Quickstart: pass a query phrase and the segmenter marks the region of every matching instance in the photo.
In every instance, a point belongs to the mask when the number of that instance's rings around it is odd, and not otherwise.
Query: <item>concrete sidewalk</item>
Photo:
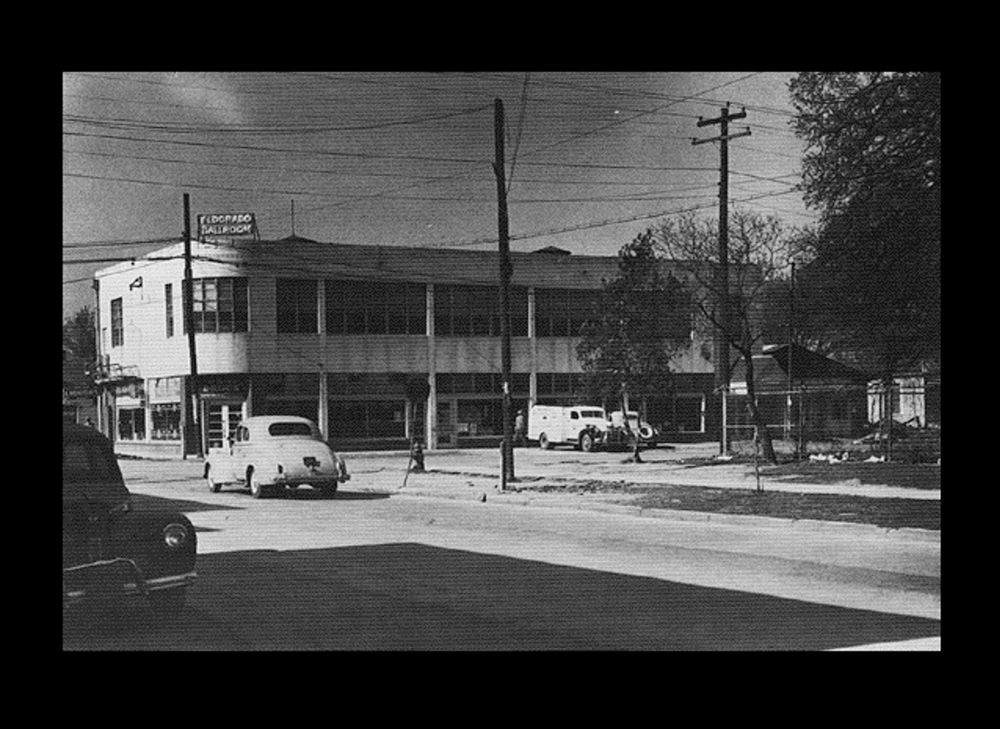
[[[715,444],[686,444],[667,449],[655,449],[642,452],[643,464],[624,463],[628,453],[588,453],[558,449],[547,451],[535,448],[519,448],[514,450],[515,472],[518,482],[510,485],[514,488],[536,489],[541,486],[563,483],[599,482],[644,485],[681,485],[754,490],[758,484],[753,464],[714,462],[709,465],[691,465],[693,459],[711,459],[718,452]],[[863,484],[856,478],[845,478],[841,481],[808,483],[764,475],[759,480],[764,490],[812,494],[837,494],[869,497],[940,500],[940,490],[903,488],[883,485]],[[424,458],[426,471],[433,474],[500,479],[500,452],[490,449],[464,449],[426,452]],[[343,454],[353,470],[396,471],[405,476],[409,457],[408,452],[359,452]],[[838,464],[829,464],[829,473],[836,477]],[[416,482],[411,473],[407,484]]]
[[[626,453],[584,453],[568,450],[516,449],[515,454],[516,481],[508,484],[507,490],[500,490],[500,453],[489,448],[425,452],[425,472],[406,472],[411,462],[408,452],[365,452],[343,453],[353,478],[344,489],[374,491],[404,496],[486,501],[493,504],[592,510],[616,514],[683,521],[740,524],[787,529],[868,534],[891,534],[898,538],[940,542],[940,532],[921,529],[890,529],[868,524],[725,514],[676,509],[646,508],[621,503],[620,492],[541,490],[545,486],[561,487],[571,484],[639,484],[645,486],[687,485],[751,490],[757,487],[753,465],[723,463],[693,466],[683,461],[693,458],[710,458],[716,452],[713,443],[644,452],[642,464],[625,464]],[[803,493],[846,494],[876,498],[940,499],[940,491],[859,484],[856,480],[833,483],[793,483],[776,479],[761,479],[764,490]]]

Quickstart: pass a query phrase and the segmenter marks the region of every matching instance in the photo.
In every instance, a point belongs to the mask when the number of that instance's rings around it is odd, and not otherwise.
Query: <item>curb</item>
[[[577,510],[665,520],[725,524],[764,527],[776,529],[800,529],[812,532],[847,532],[858,535],[894,537],[923,542],[940,543],[941,536],[939,531],[905,527],[896,529],[861,523],[824,521],[807,519],[786,519],[775,517],[670,509],[647,508],[620,504],[580,501],[559,497],[549,499],[536,496],[527,496],[519,492],[506,493],[495,490],[476,489],[470,494],[444,493],[414,489],[400,490],[387,492],[394,495],[422,498],[484,502],[504,505]]]

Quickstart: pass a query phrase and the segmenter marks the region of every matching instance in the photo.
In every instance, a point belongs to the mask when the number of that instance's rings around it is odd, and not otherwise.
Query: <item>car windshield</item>
[[[80,497],[101,501],[117,503],[128,498],[128,493],[113,453],[110,448],[97,439],[83,438],[64,440],[63,449],[63,497]]]
[[[269,425],[268,430],[269,435],[274,436],[303,436],[310,437],[313,435],[311,426],[307,423],[295,422],[276,422]]]
[[[603,411],[599,410],[586,410],[581,412],[581,416],[585,418],[595,418],[604,419],[604,415]]]

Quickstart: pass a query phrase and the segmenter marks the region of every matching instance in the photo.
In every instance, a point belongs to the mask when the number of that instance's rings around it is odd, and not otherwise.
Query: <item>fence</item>
[[[758,409],[777,450],[802,455],[836,449],[869,451],[874,454],[920,461],[940,459],[940,377],[913,376],[897,378],[889,385],[882,383],[854,384],[798,384],[790,389],[762,389],[756,393]],[[732,449],[739,452],[752,445],[754,427],[746,394],[729,394],[727,401],[727,436]]]

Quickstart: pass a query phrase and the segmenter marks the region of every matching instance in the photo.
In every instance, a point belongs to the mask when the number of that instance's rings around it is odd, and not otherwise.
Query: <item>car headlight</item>
[[[162,533],[165,545],[172,550],[180,547],[186,542],[188,534],[187,530],[183,525],[176,523],[171,523],[165,527]]]

